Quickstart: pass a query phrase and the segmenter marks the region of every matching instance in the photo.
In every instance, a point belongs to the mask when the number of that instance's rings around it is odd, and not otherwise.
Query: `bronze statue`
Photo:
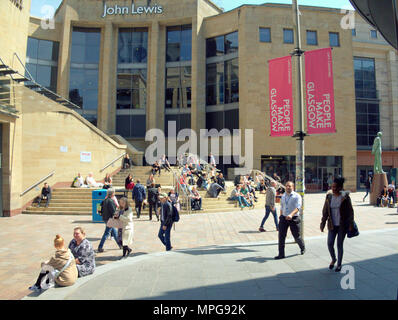
[[[377,136],[374,141],[374,143],[372,149],[372,155],[376,156],[375,157],[374,164],[374,174],[381,174],[385,173],[382,168],[382,147],[381,142],[382,132],[378,132]]]

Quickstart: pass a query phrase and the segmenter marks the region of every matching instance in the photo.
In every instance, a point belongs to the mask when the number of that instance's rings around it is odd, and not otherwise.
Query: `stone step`
[[[66,210],[72,212],[86,212],[90,211],[91,213],[91,207],[87,208],[88,207],[73,207],[61,208],[49,206],[48,208],[42,207],[32,207],[32,206],[25,209],[28,211],[41,211],[45,212],[50,211],[62,211]]]
[[[92,203],[91,201],[83,202],[74,202],[76,203],[70,202],[61,202],[56,200],[52,200],[50,203],[49,208],[64,208],[79,207],[91,209],[92,205]],[[41,204],[41,206],[42,208],[45,204],[44,200]],[[34,206],[30,206],[33,207],[37,207],[36,205]]]

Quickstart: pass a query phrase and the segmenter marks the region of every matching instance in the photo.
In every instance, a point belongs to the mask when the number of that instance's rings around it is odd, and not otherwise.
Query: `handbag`
[[[121,229],[123,228],[123,224],[121,220],[113,218],[110,218],[107,222],[107,227],[112,228]]]
[[[351,231],[349,230],[348,229],[347,236],[348,238],[352,238],[358,236],[360,234],[359,231],[359,230],[356,223],[355,224],[355,220],[353,223],[353,227]]]

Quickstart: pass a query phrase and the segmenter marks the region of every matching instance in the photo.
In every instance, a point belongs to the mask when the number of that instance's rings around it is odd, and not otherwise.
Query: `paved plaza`
[[[318,228],[325,194],[310,194],[305,197],[304,231],[308,249],[304,256],[294,256],[282,261],[272,261],[277,252],[277,234],[271,216],[265,225],[266,233],[257,232],[264,213],[263,208],[233,212],[183,215],[172,232],[172,244],[175,250],[166,254],[157,236],[159,224],[144,217],[135,221],[135,232],[133,248],[134,255],[127,260],[119,261],[121,252],[113,241],[108,240],[105,244],[105,252],[96,255],[97,270],[93,276],[81,279],[72,288],[54,288],[39,297],[48,299],[53,297],[77,299],[93,297],[93,293],[85,290],[98,289],[98,299],[145,298],[176,299],[183,294],[187,298],[203,299],[213,297],[220,288],[221,292],[231,291],[232,296],[241,287],[247,287],[262,281],[273,281],[273,286],[283,288],[279,283],[287,283],[286,288],[294,288],[293,292],[303,292],[304,288],[310,287],[315,296],[303,295],[308,298],[348,297],[354,298],[390,299],[395,283],[391,280],[380,280],[381,285],[386,281],[392,286],[384,296],[374,293],[370,284],[364,289],[368,294],[345,293],[342,297],[332,290],[341,290],[339,285],[342,275],[332,275],[325,269],[330,261],[326,245],[326,232],[322,234]],[[30,294],[27,288],[35,282],[42,261],[46,260],[55,252],[52,243],[56,234],[60,234],[68,241],[72,240],[73,227],[80,226],[85,228],[87,237],[97,249],[105,225],[92,223],[90,216],[47,216],[21,215],[11,218],[2,218],[0,234],[0,299],[20,299]],[[384,279],[386,274],[396,281],[397,275],[393,268],[397,266],[398,240],[395,236],[398,232],[398,218],[397,209],[372,207],[362,202],[363,192],[352,194],[356,221],[362,234],[355,239],[347,239],[344,262],[359,265],[357,276],[372,279],[380,278]],[[176,281],[181,287],[169,287],[167,282],[162,282],[162,262],[166,259],[173,274],[178,274],[185,281]],[[268,289],[261,292],[262,284],[257,285],[258,290],[244,290],[248,299],[254,299],[257,294],[262,298],[269,298]],[[312,276],[329,284],[329,296],[325,297],[320,288],[312,290],[316,282],[311,280]],[[131,269],[131,275],[127,279],[107,277],[106,273],[114,269],[122,273]],[[105,291],[112,292],[112,296],[101,296],[100,283],[118,289]],[[295,244],[287,246],[287,255],[294,255],[299,252]],[[284,292],[272,291],[275,299],[279,299]],[[137,291],[136,285],[143,289],[135,295],[131,291]],[[233,286],[235,290],[224,290],[229,286]],[[228,298],[220,294],[219,299]]]

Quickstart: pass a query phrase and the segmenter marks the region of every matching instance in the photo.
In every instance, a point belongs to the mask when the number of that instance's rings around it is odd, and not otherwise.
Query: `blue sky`
[[[214,0],[215,3],[227,11],[237,7],[243,4],[261,4],[269,2],[270,3],[285,3],[290,4],[293,2],[290,0],[279,0],[275,1],[271,0]],[[298,0],[300,5],[307,5],[327,7],[336,8],[353,9],[349,1],[350,0]],[[42,17],[45,13],[41,13],[41,9],[42,9],[44,5],[48,5],[53,6],[55,10],[61,2],[61,0],[31,0],[31,14],[38,17]]]

